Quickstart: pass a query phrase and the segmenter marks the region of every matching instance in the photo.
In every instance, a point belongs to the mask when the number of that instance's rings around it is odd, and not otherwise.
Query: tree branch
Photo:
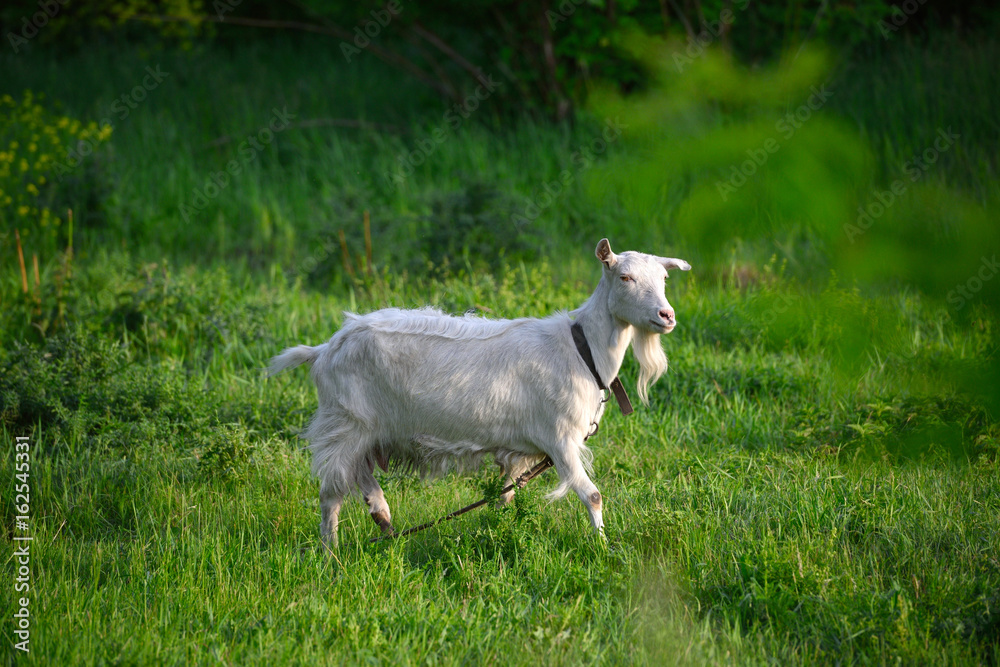
[[[558,78],[558,63],[555,55],[554,40],[547,16],[550,3],[546,0],[542,5],[541,10],[537,16],[543,37],[542,48],[545,67],[551,93],[555,100],[555,111],[557,120],[563,120],[569,112],[570,108],[569,100],[563,95]]]
[[[490,84],[486,77],[482,74],[481,69],[476,67],[444,41],[437,35],[425,27],[419,22],[415,22],[411,27],[412,31],[430,43],[447,56],[454,62],[466,71],[482,85],[488,89],[490,88]]]
[[[678,6],[675,0],[668,0],[676,15],[683,25],[685,29],[689,39],[693,41],[695,39],[696,35],[691,24],[683,12]]]

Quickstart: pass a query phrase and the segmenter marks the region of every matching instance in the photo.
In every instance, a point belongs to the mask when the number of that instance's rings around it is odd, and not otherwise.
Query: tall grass
[[[882,178],[889,181],[902,175],[903,165],[931,146],[938,130],[951,128],[963,136],[959,147],[941,156],[940,163],[934,163],[932,176],[950,185],[964,188],[981,201],[995,201],[998,195],[998,157],[994,147],[1000,143],[1000,130],[989,102],[990,94],[1000,83],[995,65],[1000,59],[1000,43],[993,37],[968,39],[947,31],[941,31],[921,42],[906,41],[862,49],[856,58],[846,62],[834,85],[835,92],[830,106],[854,122],[878,155]]]
[[[365,60],[346,68],[329,42],[275,40],[238,49],[174,54],[99,44],[69,62],[41,52],[5,61],[1,92],[32,88],[63,104],[70,116],[98,120],[157,63],[170,75],[114,127],[109,152],[95,158],[114,188],[75,236],[74,255],[44,256],[26,295],[11,240],[0,273],[0,427],[4,441],[26,434],[31,440],[32,657],[53,663],[485,663],[989,664],[1000,660],[999,428],[993,415],[952,385],[944,368],[977,365],[996,356],[996,313],[973,304],[961,322],[912,288],[892,286],[862,292],[832,276],[805,287],[791,276],[823,252],[811,238],[778,238],[771,247],[735,246],[730,260],[669,279],[668,292],[681,326],[663,341],[672,365],[645,406],[627,419],[611,409],[593,440],[595,480],[605,498],[608,546],[594,541],[579,503],[542,501],[555,480],[543,475],[504,509],[490,508],[397,542],[369,544],[376,531],[360,501],[346,504],[337,555],[318,549],[318,493],[298,434],[316,406],[306,372],[265,379],[267,359],[287,344],[323,341],[339,327],[342,311],[425,305],[502,317],[538,315],[579,306],[597,279],[593,242],[608,234],[617,247],[685,253],[668,214],[685,192],[667,191],[655,222],[627,217],[614,195],[595,200],[576,155],[601,133],[603,119],[582,117],[567,127],[500,116],[486,107],[448,135],[398,188],[381,177],[445,121],[437,103]],[[995,124],[982,115],[996,44],[989,39],[952,56],[904,44],[841,72],[832,106],[858,123],[885,169],[869,185],[882,188],[939,125],[956,124],[975,138],[937,164],[934,176],[986,203],[996,198]],[[400,473],[381,477],[398,527],[421,523],[476,499],[494,485],[495,470],[427,485]],[[206,208],[185,221],[179,208],[238,152],[239,142],[286,104],[299,120],[343,118],[395,126],[392,130],[322,126],[284,129]],[[569,168],[575,179],[526,225],[510,222]],[[974,104],[938,105],[925,86],[963,92]],[[364,211],[370,213],[374,266],[369,270],[364,239]],[[6,517],[14,516],[14,483],[0,485]],[[13,581],[15,560],[3,559],[3,581]],[[3,457],[4,479],[14,479],[14,457]],[[16,600],[5,595],[0,613],[11,619]],[[790,303],[813,317],[782,318]],[[629,359],[622,373],[634,385],[637,368]],[[489,257],[481,249],[501,244],[510,252]]]
[[[352,252],[362,251],[362,215],[369,210],[378,264],[420,270],[426,261],[444,262],[456,247],[431,243],[435,230],[452,226],[456,215],[487,216],[491,242],[515,247],[557,242],[564,251],[607,233],[627,244],[677,242],[666,215],[651,211],[641,219],[625,219],[614,196],[595,197],[583,186],[588,170],[621,147],[615,141],[601,154],[591,152],[607,120],[582,114],[574,124],[559,126],[499,113],[488,101],[463,120],[416,86],[363,56],[347,67],[334,43],[309,36],[287,39],[280,35],[234,50],[212,47],[192,52],[160,51],[116,44],[96,45],[71,59],[41,52],[3,59],[5,75],[0,92],[39,91],[83,121],[109,119],[115,125],[110,153],[94,158],[113,185],[113,195],[98,204],[78,201],[77,217],[91,227],[79,242],[124,245],[132,252],[153,260],[165,255],[184,261],[242,257],[259,266],[273,259],[294,266],[304,261],[302,248],[332,243],[343,230]],[[860,185],[865,194],[901,176],[906,163],[931,145],[939,129],[954,128],[963,140],[930,168],[925,178],[961,187],[982,203],[996,201],[996,125],[990,112],[997,57],[995,38],[963,40],[946,33],[927,44],[894,43],[843,62],[831,80],[831,110],[855,123],[879,161],[874,182]],[[199,210],[193,205],[213,177],[242,156],[240,142],[267,126],[275,108],[294,114],[293,127],[281,132]],[[158,68],[169,75],[131,109],[119,102],[146,77],[146,67]],[[466,206],[477,188],[490,191],[484,209],[454,210],[456,198]],[[684,188],[664,192],[663,210],[674,211],[686,195]],[[320,268],[322,282],[341,278],[342,268],[336,261]],[[386,177],[399,171],[402,158],[413,170],[401,185]],[[343,120],[374,124],[361,128],[322,124]],[[761,259],[795,240],[786,239],[761,251]],[[459,250],[470,243],[457,231]],[[446,119],[462,120],[455,130]],[[560,184],[567,171],[572,184]]]
[[[75,116],[97,120],[110,116],[116,128],[106,168],[115,184],[115,198],[105,203],[103,242],[123,242],[138,254],[154,258],[161,253],[182,258],[228,257],[273,258],[288,264],[299,261],[302,247],[321,243],[343,229],[358,250],[363,212],[370,211],[379,263],[419,266],[428,258],[408,249],[436,228],[453,222],[435,218],[435,208],[456,194],[485,185],[496,191],[494,233],[501,237],[588,238],[614,218],[611,207],[582,206],[577,189],[562,192],[537,218],[519,225],[512,221],[564,169],[576,169],[571,157],[601,134],[601,120],[558,128],[531,119],[500,117],[488,102],[465,118],[427,98],[419,88],[363,58],[347,67],[334,42],[305,38],[256,42],[237,52],[214,49],[206,53],[161,53],[99,45],[76,58],[56,63],[45,52],[6,61],[4,87],[15,92],[29,87],[63,103]],[[267,126],[274,109],[287,109],[295,119],[203,208],[183,216],[182,204],[191,207],[214,173],[224,171],[229,160],[241,160],[240,142]],[[115,100],[140,84],[149,65],[169,74],[121,121],[113,112]],[[398,185],[386,177],[399,171],[401,157],[415,165],[411,175]],[[376,129],[322,125],[342,120],[376,124]]]
[[[847,392],[809,337],[781,350],[739,332],[755,294],[789,289],[780,283],[744,294],[691,280],[670,280],[670,296],[686,324],[665,340],[672,369],[653,391],[651,405],[627,419],[611,410],[594,442],[596,481],[607,500],[609,548],[594,541],[579,503],[540,500],[555,481],[543,476],[508,509],[483,511],[398,542],[369,545],[376,531],[360,501],[347,504],[336,558],[318,549],[316,488],[296,434],[314,409],[315,397],[304,372],[267,380],[261,372],[270,355],[287,343],[322,340],[337,328],[341,309],[432,303],[455,312],[474,307],[508,318],[575,306],[587,293],[588,282],[563,283],[546,267],[421,281],[393,278],[387,286],[356,287],[353,304],[300,290],[281,275],[234,278],[231,271],[135,266],[107,256],[78,271],[88,289],[66,306],[74,322],[39,345],[6,349],[0,382],[5,436],[32,435],[33,651],[58,662],[301,661],[332,663],[396,660],[400,662],[649,663],[886,661],[974,663],[996,659],[1000,576],[995,520],[1000,507],[997,425],[957,397],[944,400],[908,398],[875,366],[864,386]],[[420,523],[478,498],[496,475],[488,469],[471,478],[449,477],[428,487],[403,474],[382,477],[398,526]],[[935,318],[911,300],[903,319],[910,326]],[[942,343],[943,354],[957,354],[968,339],[951,329]],[[25,331],[19,319],[6,310],[4,330]],[[9,304],[20,284],[7,279],[2,298]],[[14,492],[5,484],[2,497],[9,514]],[[623,373],[633,384],[637,369],[630,360]]]

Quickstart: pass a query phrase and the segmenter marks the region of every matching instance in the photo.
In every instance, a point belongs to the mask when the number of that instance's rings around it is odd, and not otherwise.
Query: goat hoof
[[[395,534],[395,530],[390,521],[388,513],[384,511],[380,511],[371,513],[372,519],[378,525],[381,530],[383,535],[389,536]]]

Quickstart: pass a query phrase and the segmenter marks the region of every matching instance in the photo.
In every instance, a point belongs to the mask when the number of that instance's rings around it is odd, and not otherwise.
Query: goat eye
[[[622,282],[628,282],[632,280],[631,276],[627,275],[623,275],[620,277]]]

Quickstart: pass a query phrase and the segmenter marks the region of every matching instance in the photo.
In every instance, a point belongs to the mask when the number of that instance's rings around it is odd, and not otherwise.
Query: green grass
[[[399,190],[378,177],[442,119],[430,100],[366,62],[350,69],[310,40],[278,42],[185,55],[98,46],[68,63],[46,53],[4,61],[3,92],[31,86],[81,118],[98,118],[149,63],[172,75],[115,129],[108,152],[92,164],[111,192],[95,206],[80,203],[74,258],[25,244],[26,254],[40,253],[39,285],[26,297],[9,232],[0,277],[0,427],[4,441],[31,436],[32,659],[53,664],[307,663],[724,664],[992,664],[1000,661],[1000,425],[953,372],[995,369],[997,317],[983,297],[954,318],[943,303],[905,285],[856,285],[818,269],[828,248],[794,234],[760,245],[735,243],[729,261],[699,265],[670,225],[629,217],[616,197],[596,198],[580,178],[527,228],[501,225],[573,162],[573,153],[600,131],[599,119],[561,126],[485,113],[463,125]],[[611,408],[592,444],[595,482],[605,498],[608,545],[594,540],[584,508],[573,498],[548,505],[542,495],[556,485],[553,472],[532,483],[508,509],[486,508],[400,541],[371,545],[377,530],[356,498],[345,506],[336,556],[319,550],[317,486],[298,435],[315,409],[315,394],[304,369],[268,380],[262,370],[287,344],[322,342],[338,329],[344,311],[434,305],[454,314],[473,309],[497,317],[538,316],[578,306],[596,282],[595,241],[606,234],[618,249],[663,250],[693,260],[694,272],[670,277],[667,293],[682,325],[664,340],[671,368],[629,419]],[[933,176],[988,209],[997,196],[995,123],[981,114],[984,91],[973,74],[951,76],[932,50],[904,44],[861,67],[848,67],[832,106],[856,122],[883,169],[866,186],[886,188],[902,161],[942,124],[962,123],[973,140],[945,156]],[[354,129],[298,128],[284,133],[195,220],[183,221],[178,205],[231,157],[233,145],[212,140],[255,131],[284,103],[304,118],[350,117],[400,126],[399,136]],[[450,476],[429,484],[399,473],[381,477],[397,528],[422,523],[478,499],[496,484],[495,469],[467,477]],[[992,77],[995,43],[987,40],[948,62]],[[959,91],[976,103],[938,107],[915,81]],[[371,211],[375,272],[363,273],[362,215]],[[14,482],[0,484],[7,527],[15,514]],[[347,276],[336,235],[344,229],[356,277]],[[12,664],[14,635],[3,623],[4,652]],[[0,613],[11,619],[16,596],[4,596]],[[3,581],[14,581],[15,560],[4,558]],[[669,190],[663,208],[676,207],[685,193]],[[3,456],[3,479],[14,479],[13,457]],[[626,385],[635,385],[632,359],[622,369]],[[493,257],[483,251],[499,243],[511,252]]]
[[[563,169],[574,168],[572,157],[602,132],[602,120],[587,120],[564,128],[526,118],[503,117],[487,103],[453,129],[443,107],[428,100],[421,87],[379,68],[372,58],[362,58],[349,67],[329,41],[306,38],[261,40],[236,53],[217,48],[206,54],[147,51],[100,45],[68,61],[41,52],[28,58],[5,57],[3,90],[16,95],[26,88],[46,94],[73,116],[97,121],[109,116],[115,125],[111,150],[86,162],[101,171],[115,193],[97,206],[75,201],[78,216],[86,212],[92,232],[77,243],[122,244],[139,256],[157,260],[164,255],[189,261],[191,257],[245,258],[256,264],[274,258],[289,266],[301,261],[302,247],[320,245],[344,230],[352,252],[363,253],[362,212],[370,211],[376,262],[399,269],[422,269],[428,258],[438,263],[453,247],[435,242],[434,229],[455,224],[458,215],[468,215],[491,245],[515,250],[520,242],[537,246],[539,239],[590,238],[614,220],[615,208],[582,203],[579,182],[527,226],[511,222]],[[180,205],[190,205],[212,175],[240,156],[239,143],[268,124],[274,108],[287,108],[298,123],[336,119],[358,120],[396,127],[399,131],[328,127],[294,127],[281,132],[207,206],[184,219]],[[141,83],[148,65],[170,73],[123,121],[114,114],[114,101]],[[417,151],[426,158],[401,185],[394,186],[386,176],[399,170],[399,158]],[[339,261],[311,269],[323,283],[341,272]],[[461,201],[461,195],[486,188],[487,201]],[[427,143],[435,130],[443,131],[443,141]]]
[[[772,351],[763,335],[713,346],[724,325],[711,315],[741,312],[760,287],[747,294],[700,284],[696,277],[670,281],[670,298],[691,323],[665,339],[672,369],[653,391],[651,404],[627,419],[612,409],[594,440],[596,482],[607,500],[608,549],[593,539],[584,509],[573,499],[549,505],[540,496],[555,484],[551,473],[531,485],[508,510],[487,509],[395,543],[369,545],[377,530],[360,501],[347,504],[336,558],[318,550],[318,500],[306,453],[295,436],[316,405],[306,372],[266,380],[261,371],[270,355],[288,343],[321,340],[335,330],[346,301],[299,290],[276,273],[271,279],[235,278],[231,272],[134,267],[108,257],[76,277],[90,288],[65,305],[76,320],[41,346],[8,349],[3,377],[5,436],[32,434],[33,652],[56,662],[361,662],[368,661],[620,663],[818,661],[975,663],[997,659],[1000,575],[998,427],[968,404],[898,394],[894,374],[874,369],[862,390],[847,391],[827,359],[792,348]],[[592,277],[562,280],[546,267],[510,271],[502,281],[479,274],[357,288],[353,308],[432,303],[456,312],[477,305],[509,318],[573,306],[585,296]],[[382,476],[397,526],[415,525],[473,501],[496,477],[486,468],[478,476],[446,479],[427,485],[405,475]],[[940,349],[951,355],[971,354],[960,329],[946,328]],[[935,313],[912,304],[907,316],[922,323]],[[957,429],[962,435],[954,452],[941,434]],[[7,315],[5,329],[19,331],[16,316]],[[5,505],[12,514],[12,489],[3,488]],[[18,288],[8,276],[4,301]]]
[[[831,99],[832,108],[853,121],[876,151],[880,176],[887,182],[902,175],[902,165],[930,147],[939,129],[952,128],[963,136],[957,150],[945,152],[933,166],[932,176],[954,186],[959,186],[982,201],[998,197],[998,157],[991,147],[1000,142],[1000,128],[990,112],[987,91],[999,85],[997,69],[986,64],[998,62],[1000,44],[995,39],[967,40],[945,31],[935,35],[928,44],[904,42],[881,48],[871,47],[860,57],[846,63],[834,86],[835,93]]]

